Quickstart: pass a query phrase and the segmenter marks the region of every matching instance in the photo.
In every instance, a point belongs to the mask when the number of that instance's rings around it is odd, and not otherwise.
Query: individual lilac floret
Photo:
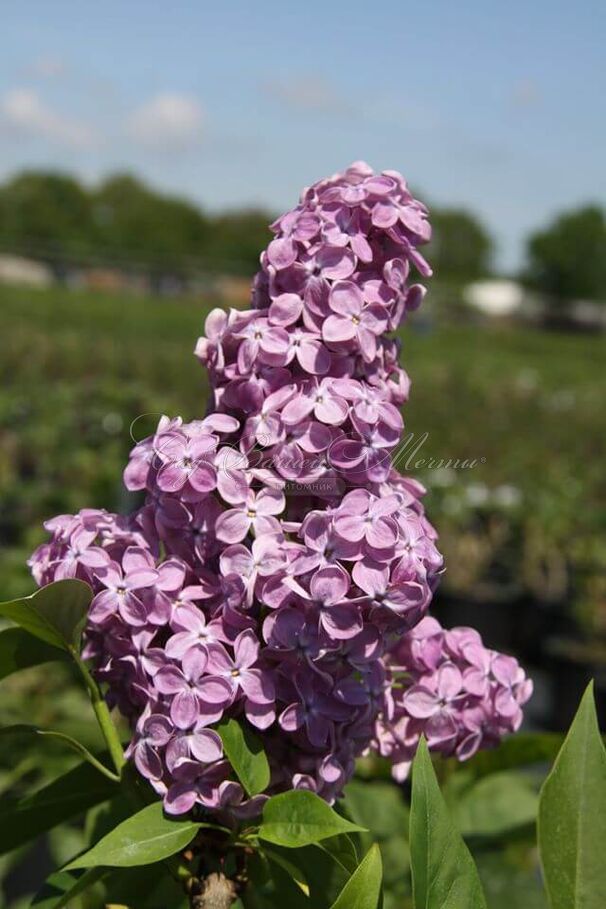
[[[413,198],[402,176],[392,170],[377,174],[358,161],[346,170],[305,189],[298,206],[273,223],[274,238],[262,254],[250,311],[212,310],[194,351],[208,372],[210,395],[208,415],[192,422],[162,417],[155,432],[134,447],[124,473],[124,486],[141,497],[142,505],[126,517],[91,509],[46,522],[51,539],[38,548],[28,563],[40,586],[65,577],[79,577],[94,589],[84,650],[111,703],[129,719],[133,734],[126,753],[173,814],[213,812],[226,821],[257,816],[268,794],[301,787],[334,802],[354,772],[355,758],[373,748],[392,758],[398,778],[404,773],[423,732],[434,750],[464,758],[518,727],[531,686],[514,659],[486,650],[471,629],[443,630],[427,613],[443,568],[435,530],[424,515],[422,486],[391,467],[403,428],[400,406],[409,398],[410,380],[398,362],[399,344],[388,337],[422,301],[426,289],[413,278],[432,274],[418,248],[431,237],[425,206]],[[214,725],[227,716],[253,727],[262,740],[272,771],[267,793],[248,799],[222,750]]]

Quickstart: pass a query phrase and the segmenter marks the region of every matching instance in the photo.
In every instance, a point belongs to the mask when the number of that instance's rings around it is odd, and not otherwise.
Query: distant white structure
[[[486,315],[494,317],[502,317],[517,314],[524,304],[525,298],[525,292],[523,287],[514,281],[502,279],[477,281],[468,285],[463,292],[465,302]]]
[[[571,311],[572,318],[579,327],[589,330],[597,330],[606,331],[606,302],[602,302],[579,300],[572,304]]]
[[[53,275],[51,269],[45,264],[22,257],[6,254],[0,254],[0,282],[24,285],[43,288],[48,287],[53,283]]]

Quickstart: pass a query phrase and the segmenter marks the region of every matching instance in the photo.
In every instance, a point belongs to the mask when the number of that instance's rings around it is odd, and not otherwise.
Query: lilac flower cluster
[[[225,716],[251,724],[261,734],[272,772],[269,793],[291,788],[308,788],[333,802],[353,772],[355,757],[372,747],[393,756],[398,774],[422,731],[434,748],[463,757],[517,726],[529,685],[515,662],[483,649],[474,632],[435,632],[426,614],[443,566],[434,530],[424,515],[421,484],[399,475],[392,465],[403,426],[399,408],[409,394],[408,376],[398,364],[398,344],[386,337],[424,297],[423,286],[409,282],[411,268],[426,276],[431,271],[417,248],[431,236],[425,208],[411,196],[401,175],[390,171],[375,175],[366,164],[359,163],[305,191],[298,206],[278,220],[254,283],[252,310],[211,311],[195,351],[209,373],[211,388],[209,415],[191,423],[163,417],[154,434],[136,445],[123,475],[127,489],[145,495],[142,506],[126,518],[90,509],[46,523],[52,539],[36,551],[29,562],[39,585],[64,577],[80,577],[94,588],[85,647],[111,703],[130,719],[134,733],[127,752],[173,813],[226,809],[234,816],[254,816],[267,794],[247,800],[226,758],[214,725]]]
[[[390,717],[383,716],[377,727],[377,750],[392,761],[392,771],[396,779],[403,780],[407,775],[421,735],[425,736],[431,750],[465,761],[482,748],[494,747],[505,734],[517,731],[522,721],[522,708],[532,694],[532,683],[514,658],[485,647],[478,632],[472,628],[460,626],[446,631],[435,618],[427,616],[391,647],[385,661],[393,678],[406,679],[406,684],[393,689],[393,709]]]

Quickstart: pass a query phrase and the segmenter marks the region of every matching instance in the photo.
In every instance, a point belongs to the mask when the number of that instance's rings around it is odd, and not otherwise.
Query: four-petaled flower
[[[232,688],[224,679],[205,673],[209,659],[207,651],[195,647],[186,652],[181,661],[181,670],[176,666],[167,666],[159,670],[154,680],[156,688],[161,694],[171,696],[170,713],[171,720],[180,729],[188,729],[201,719],[208,723],[214,722],[221,717],[224,709],[232,698]]]
[[[285,506],[284,494],[278,490],[265,488],[256,493],[250,489],[246,499],[237,506],[222,513],[217,520],[215,528],[217,537],[227,543],[237,543],[244,539],[252,528],[256,535],[281,532],[280,524],[275,517],[283,511]]]
[[[154,565],[154,561],[149,551],[136,547],[129,547],[124,554],[121,567],[117,562],[111,562],[96,569],[96,576],[104,588],[95,597],[91,605],[90,614],[95,621],[102,622],[117,612],[128,625],[141,626],[147,623],[148,610],[142,599],[142,591],[154,585],[160,576]]]
[[[348,713],[347,707],[336,699],[325,692],[319,684],[314,684],[308,676],[298,673],[294,680],[298,699],[283,710],[279,717],[279,724],[286,732],[295,732],[304,726],[312,746],[320,747],[324,746],[329,738],[334,722],[342,720]]]
[[[333,314],[325,320],[322,330],[322,336],[329,345],[338,345],[344,342],[357,342],[363,359],[369,363],[375,359],[377,347],[377,337],[385,331],[387,319],[384,309],[378,304],[365,305],[362,293],[355,283],[344,281],[334,286],[330,293],[329,304]]]
[[[424,731],[429,745],[440,745],[456,737],[458,728],[457,723],[457,716],[463,701],[463,679],[460,671],[454,664],[446,662],[440,667],[430,688],[427,683],[411,686],[404,696],[403,702],[409,714],[414,718],[425,720]]]

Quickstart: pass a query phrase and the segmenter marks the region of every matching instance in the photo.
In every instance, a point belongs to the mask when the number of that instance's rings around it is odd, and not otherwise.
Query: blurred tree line
[[[5,247],[54,262],[58,260],[105,259],[115,264],[149,265],[177,270],[212,264],[214,270],[248,274],[256,270],[260,252],[272,238],[268,226],[272,218],[270,213],[259,210],[245,210],[213,215],[206,213],[189,201],[153,190],[138,179],[128,174],[112,175],[95,188],[87,189],[70,175],[32,171],[19,174],[0,187],[0,243]]]
[[[249,209],[211,215],[187,200],[158,192],[130,174],[112,175],[95,188],[87,188],[71,176],[58,173],[27,171],[17,175],[0,186],[0,245],[55,262],[62,259],[103,258],[118,264],[147,264],[174,269],[203,265],[220,272],[250,274],[257,270],[260,253],[272,237],[268,227],[275,215],[268,211]],[[494,242],[483,226],[472,214],[462,210],[439,210],[432,207],[433,239],[429,253],[436,273],[452,281],[465,282],[490,273]]]
[[[433,230],[432,239],[427,251],[427,255],[436,275],[458,283],[464,283],[491,274],[494,249],[493,239],[476,216],[462,209],[441,209],[432,205],[430,209],[430,218]]]
[[[606,302],[606,214],[603,208],[593,205],[589,205],[574,211],[565,213],[557,217],[549,227],[532,235],[528,242],[528,267],[526,278],[529,285],[546,294],[555,301],[565,301],[573,299],[597,300]]]
[[[252,274],[257,269],[259,253],[272,238],[268,226],[273,219],[272,213],[261,210],[243,210],[211,215],[188,200],[156,191],[129,174],[114,174],[92,189],[84,186],[71,176],[54,172],[24,171],[0,185],[0,247],[53,262],[90,260],[103,260],[124,266],[137,265],[181,271],[196,267],[221,273]],[[606,218],[604,210],[594,205],[559,216],[550,226],[528,238],[526,267],[522,281],[553,299],[606,299]],[[478,218],[464,209],[431,206],[434,234],[428,253],[436,274],[447,282],[462,284],[491,274],[494,249],[494,240]]]

